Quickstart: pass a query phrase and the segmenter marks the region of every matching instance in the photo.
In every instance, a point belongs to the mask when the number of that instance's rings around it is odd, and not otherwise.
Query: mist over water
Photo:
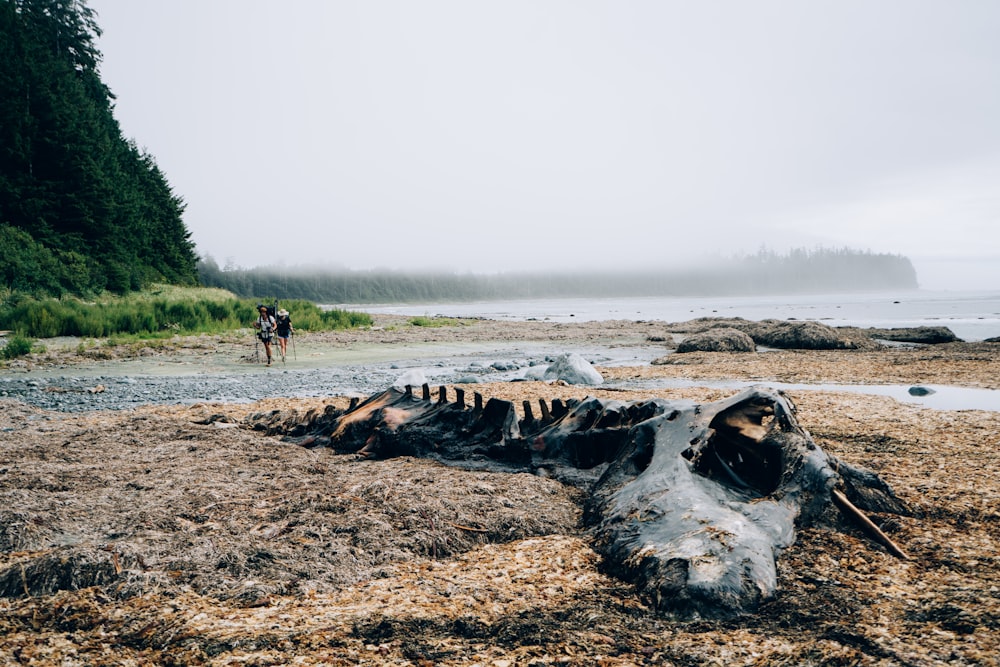
[[[919,290],[914,291],[782,296],[720,297],[669,297],[534,299],[465,303],[435,303],[386,305],[340,304],[336,307],[363,310],[367,312],[417,316],[479,317],[507,321],[544,320],[556,322],[575,322],[613,320],[680,322],[702,317],[722,318],[815,320],[828,325],[885,328],[928,326],[945,326],[963,340],[971,342],[1000,336],[1000,291],[939,292]],[[771,386],[788,390],[817,390],[854,392],[889,396],[903,402],[941,410],[1000,410],[1000,391],[995,390],[941,385],[924,385],[933,392],[919,397],[909,393],[910,385],[843,385],[827,384],[807,385],[766,383]],[[630,383],[631,388],[658,388],[706,384],[705,380],[659,379]],[[720,382],[717,386],[737,390],[753,384],[746,382]]]
[[[652,297],[533,299],[460,303],[429,303],[384,305],[362,304],[337,304],[335,307],[377,313],[419,316],[479,317],[500,320],[547,320],[557,322],[592,321],[621,319],[680,322],[701,317],[740,318],[756,321],[767,319],[816,320],[828,325],[885,328],[927,326],[945,326],[965,341],[979,341],[1000,335],[1000,290],[953,292],[915,290],[911,291],[813,295],[714,297]]]

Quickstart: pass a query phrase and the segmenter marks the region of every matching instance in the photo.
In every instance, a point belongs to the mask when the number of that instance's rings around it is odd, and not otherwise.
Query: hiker
[[[276,333],[280,350],[281,359],[284,363],[286,359],[288,341],[294,329],[291,323],[289,312],[283,308],[277,311],[276,324]]]
[[[267,307],[261,304],[258,308],[259,315],[253,326],[258,330],[257,336],[263,342],[267,358],[267,366],[271,366],[272,358],[271,345],[276,325],[275,318],[268,313]]]

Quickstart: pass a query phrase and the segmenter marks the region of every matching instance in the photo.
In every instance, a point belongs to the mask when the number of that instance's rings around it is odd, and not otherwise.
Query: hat
[[[284,317],[288,315],[288,311],[284,309],[281,309],[277,311],[277,315],[280,316]]]

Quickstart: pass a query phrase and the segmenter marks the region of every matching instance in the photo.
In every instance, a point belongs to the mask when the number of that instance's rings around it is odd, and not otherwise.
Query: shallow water
[[[787,391],[818,391],[843,392],[887,396],[901,402],[938,410],[973,410],[1000,411],[1000,391],[996,390],[942,385],[923,384],[918,387],[933,390],[930,394],[920,396],[910,395],[910,389],[914,385],[861,385],[839,384],[797,384],[774,382],[739,382],[672,379],[656,379],[651,381],[635,382],[621,385],[628,388],[645,389],[704,386],[735,390],[759,385]]]
[[[118,410],[145,404],[168,404],[206,402],[249,402],[265,398],[352,395],[366,396],[383,390],[408,371],[420,371],[431,386],[476,380],[480,382],[514,381],[524,379],[527,372],[563,351],[555,345],[511,345],[500,348],[466,350],[446,356],[416,357],[304,369],[292,366],[267,369],[253,365],[240,372],[208,372],[178,374],[176,367],[170,374],[124,373],[121,366],[79,375],[65,369],[60,373],[37,373],[0,376],[0,397],[18,398],[39,407],[63,411]],[[647,389],[698,386],[738,390],[758,384],[789,391],[832,391],[891,396],[898,401],[940,410],[977,410],[1000,411],[1000,391],[940,385],[919,385],[935,391],[927,396],[910,396],[909,385],[863,385],[767,383],[660,378],[646,381],[628,380],[601,385],[608,388]],[[573,349],[595,365],[612,366],[643,365],[662,353],[662,348],[604,348]],[[100,385],[100,393],[91,391]]]

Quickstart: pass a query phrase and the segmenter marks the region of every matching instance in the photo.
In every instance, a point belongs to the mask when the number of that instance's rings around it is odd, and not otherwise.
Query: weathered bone
[[[795,527],[820,523],[837,526],[838,506],[895,555],[906,555],[859,510],[906,512],[891,490],[875,473],[848,465],[823,452],[796,422],[793,405],[781,392],[752,387],[728,399],[708,404],[653,399],[628,403],[592,398],[553,402],[550,412],[540,400],[543,419],[535,419],[528,411],[520,422],[511,402],[475,396],[475,409],[467,410],[463,400],[448,404],[443,387],[433,403],[426,384],[421,398],[393,389],[373,396],[345,413],[312,413],[309,423],[298,425],[294,432],[308,434],[296,441],[379,458],[406,455],[429,457],[464,467],[543,473],[590,491],[583,516],[609,572],[631,582],[656,608],[689,616],[725,616],[750,612],[777,592],[776,558],[794,541]]]

